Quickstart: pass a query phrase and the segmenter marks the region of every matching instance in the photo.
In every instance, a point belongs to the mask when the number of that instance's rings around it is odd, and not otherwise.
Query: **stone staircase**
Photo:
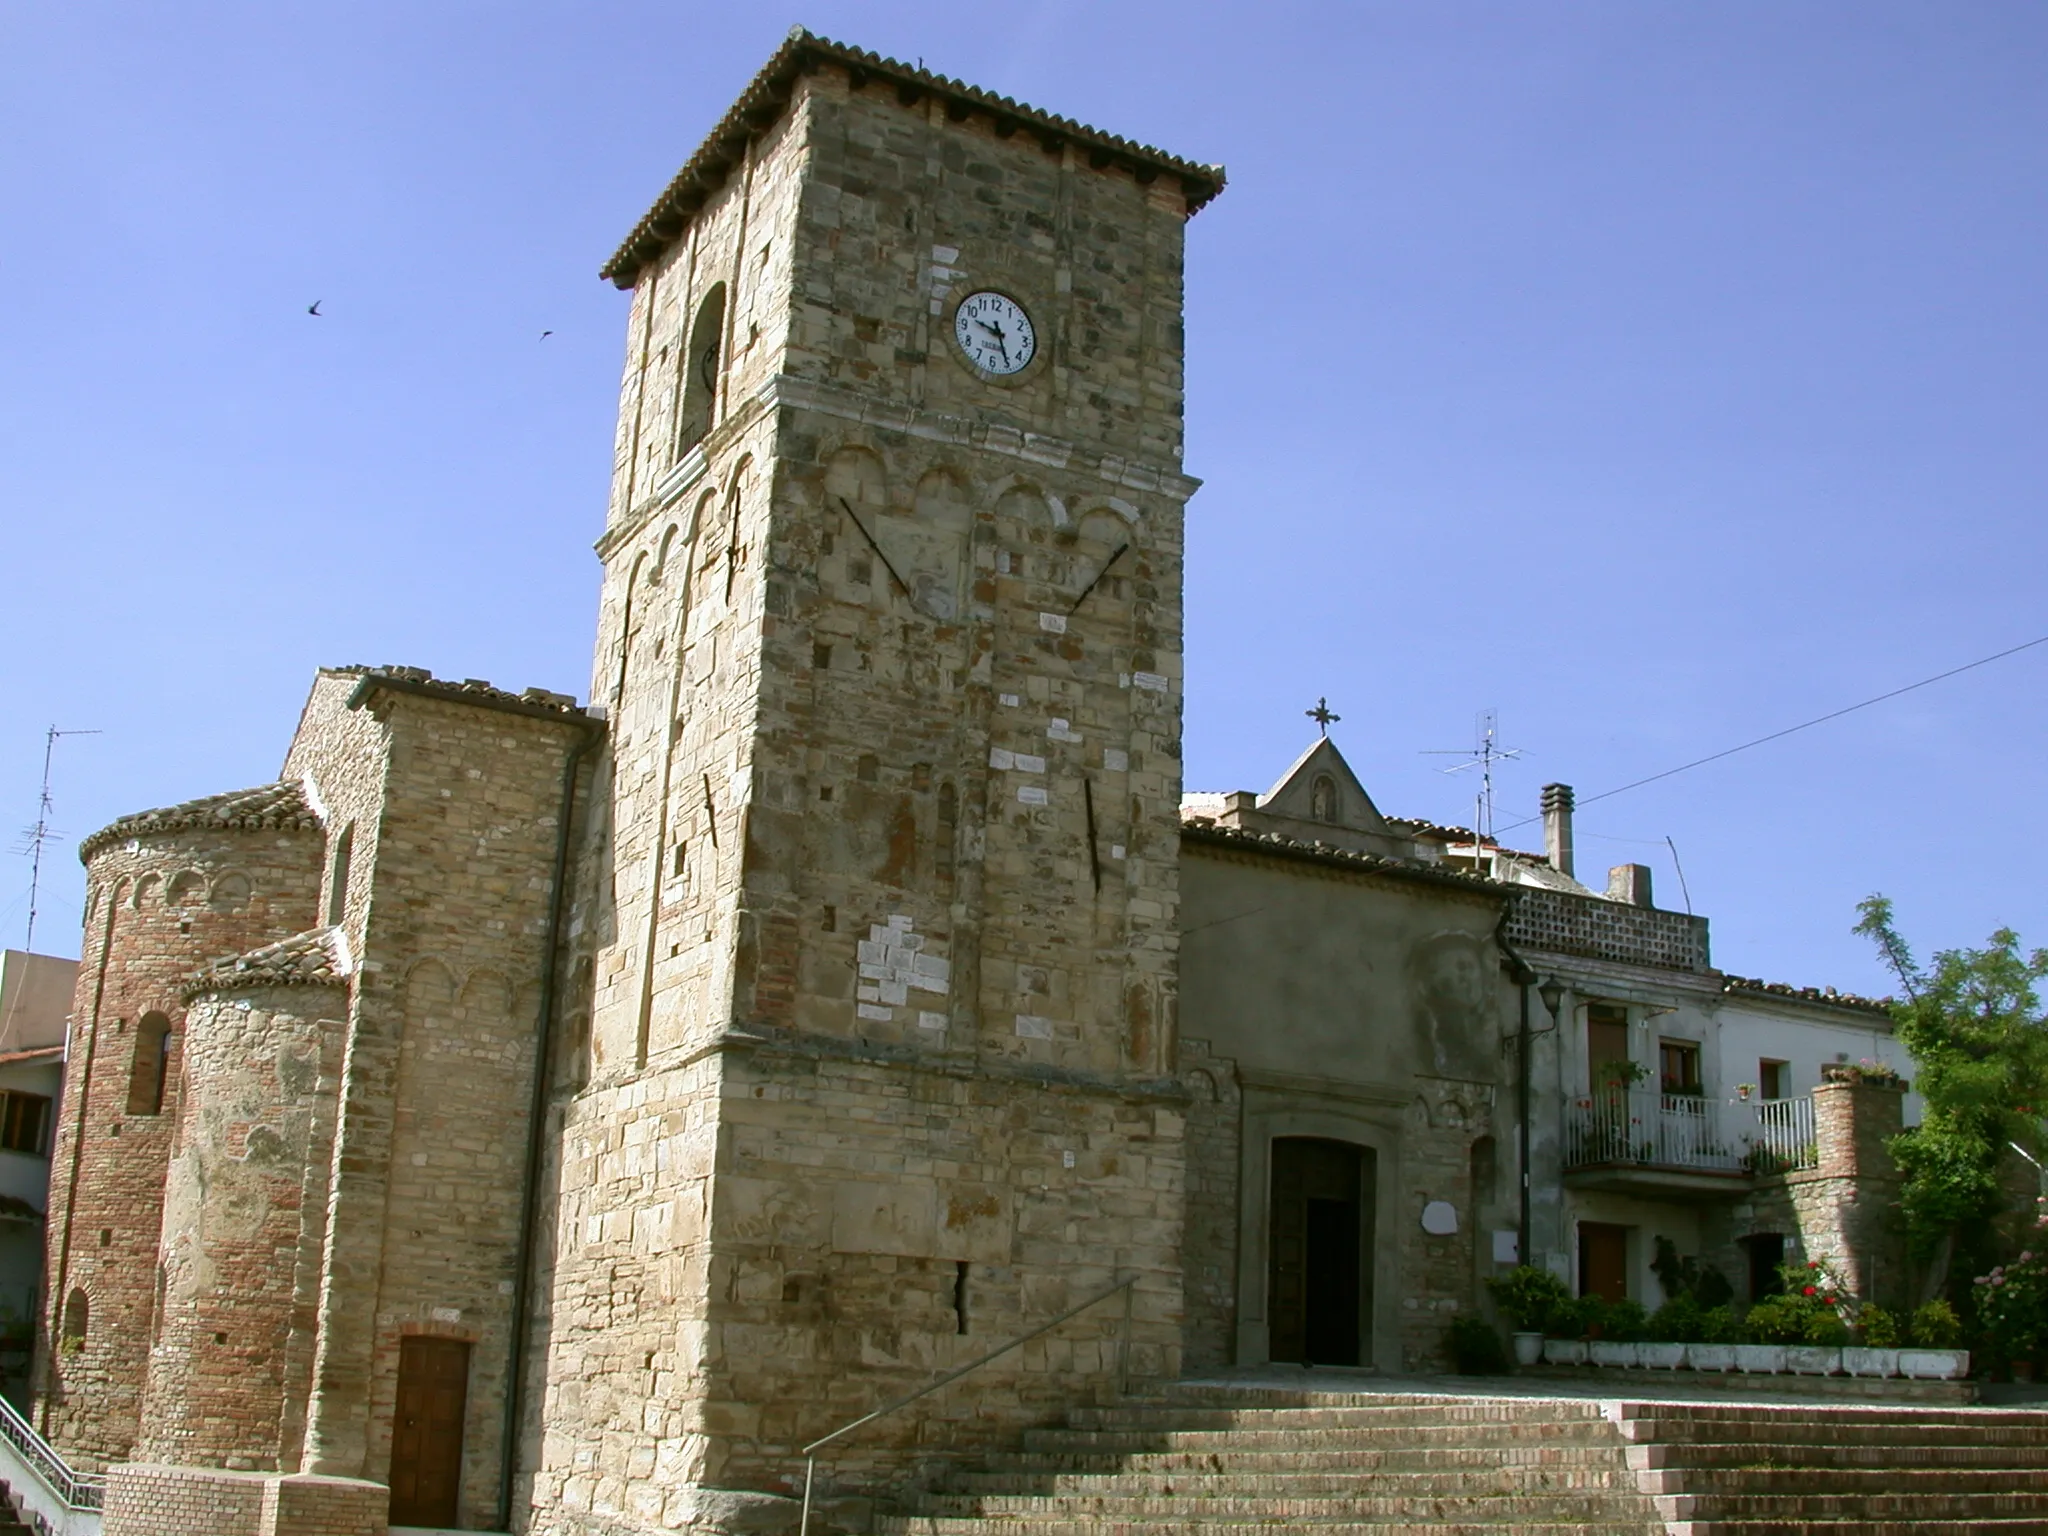
[[[1021,1449],[957,1472],[876,1525],[882,1536],[1239,1536],[1248,1528],[1313,1527],[1325,1536],[1406,1531],[1451,1536],[1519,1530],[1604,1536],[1744,1536],[1796,1532],[1833,1536],[1960,1536],[1965,1532],[2048,1536],[2048,1412],[1404,1394],[1339,1394],[1199,1389],[1113,1407],[1074,1410],[1065,1427],[1029,1432]]]

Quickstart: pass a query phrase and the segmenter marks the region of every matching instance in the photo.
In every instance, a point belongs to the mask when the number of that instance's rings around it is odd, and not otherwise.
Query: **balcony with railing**
[[[1753,1179],[1818,1165],[1813,1099],[1721,1100],[1642,1087],[1605,1086],[1576,1101],[1566,1112],[1564,1168],[1573,1185],[1655,1193],[1738,1194]]]

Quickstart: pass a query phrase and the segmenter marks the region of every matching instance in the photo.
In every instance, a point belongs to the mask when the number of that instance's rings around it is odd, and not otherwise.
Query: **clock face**
[[[966,297],[955,312],[955,339],[971,363],[983,373],[1000,376],[1014,375],[1026,367],[1034,357],[1037,343],[1034,326],[1022,307],[1009,297],[993,291],[978,291]]]

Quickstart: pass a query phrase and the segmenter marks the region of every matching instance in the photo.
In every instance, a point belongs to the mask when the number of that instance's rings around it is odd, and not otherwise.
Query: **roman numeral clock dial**
[[[958,306],[954,318],[955,341],[971,364],[984,374],[1001,377],[1017,374],[1028,366],[1036,352],[1037,340],[1034,325],[1020,304],[999,292],[985,290],[968,295]]]

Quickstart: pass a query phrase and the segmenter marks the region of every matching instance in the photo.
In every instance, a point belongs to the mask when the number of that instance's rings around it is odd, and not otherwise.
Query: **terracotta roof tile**
[[[352,666],[329,669],[333,672],[358,676],[360,680],[350,699],[351,706],[379,688],[545,717],[558,717],[577,724],[596,724],[594,718],[571,696],[531,687],[518,693],[498,687],[485,680],[466,679],[459,682],[435,678],[428,669],[402,666]]]
[[[798,26],[761,70],[599,273],[624,288],[682,234],[707,193],[718,186],[743,154],[746,142],[781,117],[799,77],[824,60],[896,86],[899,98],[937,95],[959,109],[986,111],[1000,122],[1030,129],[1047,142],[1067,138],[1089,148],[1097,168],[1120,164],[1147,180],[1163,173],[1179,177],[1191,214],[1220,193],[1226,181],[1223,166],[1199,164],[927,70],[812,34]]]
[[[188,978],[182,990],[187,1000],[205,993],[282,986],[341,985],[347,982],[337,944],[337,931],[330,927],[311,929],[242,954],[224,957],[208,963]]]
[[[207,797],[123,817],[81,840],[78,854],[83,862],[110,844],[150,835],[198,829],[317,831],[320,824],[297,781],[286,781]]]
[[[1439,885],[1453,886],[1478,894],[1505,898],[1520,887],[1468,872],[1339,848],[1322,842],[1310,842],[1220,826],[1201,819],[1182,821],[1181,832],[1183,840],[1238,847],[1250,852],[1262,852],[1352,868],[1359,871]]]
[[[1723,992],[1731,994],[1761,994],[1891,1016],[1895,1001],[1889,997],[1876,999],[1856,994],[1840,992],[1832,988],[1800,987],[1757,979],[1728,975],[1723,977]]]

